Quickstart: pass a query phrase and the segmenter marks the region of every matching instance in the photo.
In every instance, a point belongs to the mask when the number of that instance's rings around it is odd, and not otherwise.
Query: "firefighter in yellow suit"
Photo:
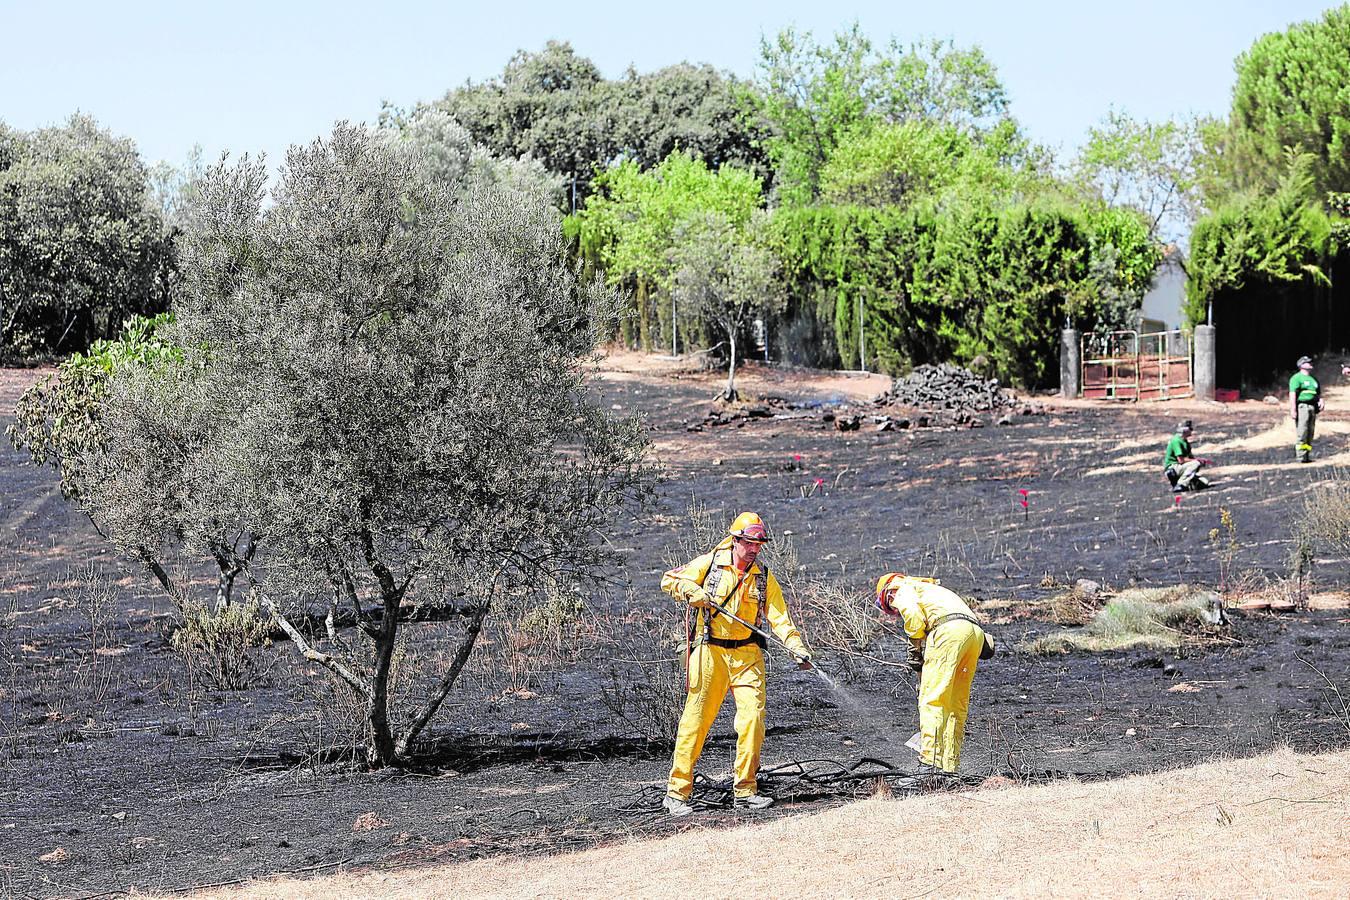
[[[759,515],[747,512],[734,519],[728,534],[714,550],[662,575],[661,590],[688,604],[693,615],[688,668],[688,692],[677,734],[664,808],[675,817],[689,814],[695,765],[729,688],[736,703],[735,803],[739,808],[762,809],[772,805],[773,799],[757,792],[757,774],[765,729],[766,689],[762,641],[744,626],[716,613],[718,606],[762,627],[766,624],[786,644],[801,667],[809,668],[810,654],[789,615],[780,586],[770,571],[755,562],[761,549],[770,539]]]
[[[921,739],[921,761],[926,769],[955,773],[958,769],[971,689],[978,661],[992,655],[993,641],[984,634],[971,610],[959,596],[934,580],[889,572],[880,578],[876,585],[877,605],[885,613],[899,617],[911,642],[911,665],[921,671],[918,702]]]

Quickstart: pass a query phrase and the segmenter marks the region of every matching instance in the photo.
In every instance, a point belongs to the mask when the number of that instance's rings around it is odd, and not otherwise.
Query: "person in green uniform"
[[[1322,411],[1324,404],[1319,383],[1312,374],[1313,364],[1310,357],[1304,356],[1297,361],[1298,371],[1292,376],[1289,383],[1290,393],[1291,416],[1296,426],[1296,458],[1299,462],[1307,463],[1312,461],[1311,453],[1317,415]]]
[[[1181,422],[1167,444],[1164,455],[1164,473],[1171,484],[1174,492],[1203,489],[1210,486],[1210,482],[1198,474],[1201,468],[1210,464],[1210,460],[1193,457],[1190,439],[1192,432],[1192,420],[1188,419]]]

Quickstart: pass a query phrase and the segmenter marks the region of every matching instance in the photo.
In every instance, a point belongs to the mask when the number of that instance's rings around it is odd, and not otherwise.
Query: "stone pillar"
[[[1194,391],[1197,398],[1211,401],[1215,399],[1216,377],[1216,344],[1215,325],[1196,325],[1194,332],[1193,379]]]
[[[1080,333],[1077,329],[1067,328],[1061,332],[1060,363],[1060,396],[1068,398],[1076,398],[1081,396],[1081,346]]]

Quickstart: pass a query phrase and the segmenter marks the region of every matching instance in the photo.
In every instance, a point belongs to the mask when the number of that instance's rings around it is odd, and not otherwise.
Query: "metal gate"
[[[1118,331],[1083,334],[1080,350],[1082,394],[1086,398],[1132,400],[1162,400],[1193,396],[1192,367],[1193,358],[1191,342],[1180,330],[1158,332]]]

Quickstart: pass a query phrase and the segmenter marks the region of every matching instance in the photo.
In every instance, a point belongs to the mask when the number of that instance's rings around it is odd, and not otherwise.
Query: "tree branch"
[[[406,728],[396,747],[396,757],[406,761],[411,747],[421,732],[435,715],[465,666],[480,634],[483,623],[490,609],[491,601],[489,596],[474,611],[466,632],[449,666],[437,687],[422,708]]]
[[[481,632],[482,626],[490,609],[498,581],[508,566],[504,560],[498,566],[487,586],[482,603],[474,609],[465,634],[449,666],[437,687],[422,708],[409,724],[396,744],[396,758],[406,760],[411,747],[421,732],[435,715],[446,697],[455,684],[471,653]]]
[[[336,590],[330,599],[328,612],[325,618],[325,625],[328,637],[333,644],[339,647],[345,652],[350,651],[350,646],[342,639],[337,630],[336,620],[338,612],[337,603],[337,595]]]
[[[330,566],[330,580],[341,588],[352,608],[354,618],[348,618],[338,614],[334,616],[336,628],[346,625],[355,625],[371,638],[376,638],[379,629],[371,622],[371,616],[364,611],[351,576],[346,567],[340,560],[339,555],[335,553],[334,556],[337,560],[335,567]],[[337,577],[332,574],[336,571]]]
[[[333,672],[363,697],[370,698],[370,688],[362,679],[333,656],[316,650],[310,646],[301,633],[289,621],[268,595],[261,594],[262,603],[302,655],[308,660],[319,663]]]
[[[183,591],[174,585],[160,562],[144,547],[139,546],[134,549],[135,554],[161,585],[175,605],[181,610],[187,599]]]

